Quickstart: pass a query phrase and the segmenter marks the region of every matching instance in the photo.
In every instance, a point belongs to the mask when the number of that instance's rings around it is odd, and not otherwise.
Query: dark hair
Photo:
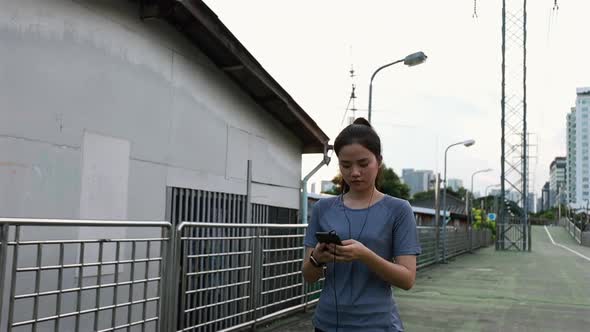
[[[382,171],[382,167],[381,142],[379,137],[371,125],[365,118],[360,117],[355,119],[353,123],[343,129],[338,135],[335,140],[334,147],[334,151],[338,157],[341,149],[345,146],[353,144],[358,144],[366,148],[374,154],[380,166],[378,174],[375,180],[375,184],[377,187]],[[347,183],[346,183],[342,177],[341,183],[342,193],[346,192],[350,189]]]

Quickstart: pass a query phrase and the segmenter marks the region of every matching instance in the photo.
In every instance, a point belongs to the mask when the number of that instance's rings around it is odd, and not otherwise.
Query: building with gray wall
[[[300,205],[301,157],[302,153],[323,153],[329,138],[294,100],[269,74],[202,1],[136,1],[2,0],[0,4],[0,101],[0,216],[7,218],[40,218],[118,220],[168,220],[175,224],[184,221],[219,222],[297,222],[296,213]],[[46,321],[35,327],[39,331],[53,331],[54,322],[61,322],[59,331],[88,331],[119,327],[138,312],[132,300],[138,291],[147,292],[158,288],[138,281],[138,286],[105,288],[102,300],[110,299],[117,304],[110,319],[106,310],[86,315],[78,322],[73,315],[99,304],[97,291],[64,294],[63,302],[56,296],[43,297],[34,318],[47,317]],[[148,264],[134,264],[135,269],[116,262],[117,267],[68,269],[58,276],[55,270],[41,272],[42,280],[33,272],[24,277],[21,272],[13,289],[18,294],[44,291],[98,285],[101,276],[115,280],[126,273],[132,277],[148,275]],[[132,234],[126,228],[25,227],[19,231],[20,241],[93,239],[107,242],[128,237],[158,238],[164,235],[158,230],[139,229]],[[99,257],[99,246],[72,245],[66,248],[65,262],[84,262],[86,257]],[[13,321],[30,322],[32,300],[16,300]],[[38,267],[36,250],[22,250],[18,257],[18,267]],[[59,246],[42,246],[43,260],[58,264]],[[146,251],[144,242],[143,250],[121,246],[115,257],[131,257]],[[7,331],[8,300],[0,308],[0,330]],[[12,276],[8,275],[2,289],[11,289]],[[246,176],[248,159],[252,162],[251,177]],[[31,329],[30,323],[19,328]],[[145,331],[156,330],[154,324]]]
[[[295,209],[299,207],[302,153],[321,153],[328,138],[315,123],[276,82],[203,3],[194,1],[178,7],[176,13],[191,17],[183,25],[200,20],[201,31],[187,31],[174,15],[141,21],[137,3],[125,1],[11,1],[1,2],[0,19],[0,44],[3,50],[12,50],[0,57],[2,114],[0,125],[0,150],[4,160],[0,165],[0,212],[7,217],[96,219],[162,220],[166,218],[166,189],[172,187],[233,194],[246,194],[246,160],[252,160],[252,203]],[[198,37],[207,40],[209,44],[198,44]]]
[[[568,203],[572,203],[576,202],[576,108],[572,106],[571,112],[567,114],[566,119],[566,147],[567,151],[566,158],[566,187],[567,199]]]
[[[571,171],[566,182],[567,184],[568,199],[571,204],[577,207],[585,206],[585,202],[590,199],[590,87],[576,88],[576,104],[574,109],[567,116],[567,165],[568,171]]]
[[[463,186],[463,181],[459,179],[455,179],[451,178],[447,180],[447,187],[453,189],[451,190],[457,191],[461,188],[465,186]]]
[[[551,183],[547,182],[543,185],[542,189],[542,193],[541,197],[542,203],[540,211],[545,211],[549,209],[550,207],[550,184]]]
[[[410,189],[410,195],[414,195],[415,193],[424,192],[429,190],[434,187],[430,184],[430,180],[434,177],[433,171],[427,170],[402,169],[402,180]]]
[[[550,189],[550,198],[549,196],[550,201],[549,205],[552,207],[556,206],[560,203],[563,204],[567,201],[566,178],[566,172],[567,168],[566,157],[556,157],[550,165]]]

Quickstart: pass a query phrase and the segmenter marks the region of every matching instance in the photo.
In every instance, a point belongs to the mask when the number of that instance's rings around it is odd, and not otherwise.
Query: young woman
[[[403,327],[391,289],[391,285],[408,290],[414,285],[416,273],[416,256],[421,253],[413,211],[408,202],[382,193],[375,188],[382,160],[380,138],[364,118],[359,118],[341,132],[335,140],[334,149],[338,158],[340,171],[343,179],[343,194],[337,197],[320,200],[314,206],[304,243],[307,249],[303,267],[303,274],[306,281],[313,282],[322,277],[325,265],[327,265],[325,282],[313,320],[316,331],[403,331]],[[314,235],[317,231],[327,232],[334,231],[341,239],[341,245],[318,243]]]

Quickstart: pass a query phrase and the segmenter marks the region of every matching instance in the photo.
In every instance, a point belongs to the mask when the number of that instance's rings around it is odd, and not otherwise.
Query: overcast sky
[[[345,124],[341,123],[350,95],[352,82],[348,71],[353,65],[356,73],[358,115],[366,116],[369,77],[377,67],[417,51],[424,51],[429,57],[426,63],[416,67],[406,67],[400,64],[381,71],[374,80],[372,123],[382,138],[384,162],[399,174],[403,168],[442,170],[444,148],[450,144],[473,137],[477,143],[470,148],[456,147],[449,151],[447,170],[449,178],[460,178],[469,188],[471,175],[477,169],[494,168],[494,172],[477,175],[474,188],[476,192],[500,181],[501,51],[501,0],[478,0],[477,5],[478,18],[473,18],[474,0],[370,1],[349,1],[205,0],[228,28],[333,140]],[[575,102],[576,87],[590,86],[590,44],[587,37],[590,30],[590,0],[558,0],[559,10],[553,12],[554,0],[528,1],[528,123],[533,145],[530,171],[536,195],[549,176],[549,165],[555,156],[565,156],[565,117]],[[332,164],[317,173],[309,183],[331,179],[337,172],[337,161],[334,155]],[[321,159],[320,155],[303,157],[303,175],[307,174]]]

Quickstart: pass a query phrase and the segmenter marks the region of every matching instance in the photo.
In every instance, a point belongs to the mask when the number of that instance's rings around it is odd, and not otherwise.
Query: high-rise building
[[[550,165],[550,184],[549,191],[550,189],[549,203],[550,207],[558,206],[558,203],[564,204],[567,201],[566,196],[566,157],[556,157]]]
[[[567,128],[567,135],[566,139],[567,143],[566,166],[566,185],[567,199],[568,203],[574,203],[576,200],[576,108],[572,107],[570,112],[567,116],[566,126]]]
[[[510,190],[506,190],[505,193],[505,199],[516,203],[520,201],[521,199],[521,194],[515,191]],[[490,191],[490,195],[500,197],[501,195],[501,189],[493,189]],[[530,210],[530,206],[529,204],[529,208]]]
[[[459,179],[448,179],[447,184],[447,188],[451,188],[452,190],[457,191],[459,190],[459,188],[463,187],[463,181]]]
[[[574,205],[581,206],[585,204],[586,200],[590,200],[590,141],[589,134],[590,120],[590,87],[585,87],[576,89],[576,102],[575,109],[567,116],[567,131],[568,135],[567,139],[568,151],[566,167],[571,168],[571,172],[566,180],[568,199]]]
[[[415,193],[427,191],[434,187],[429,184],[430,180],[434,178],[434,174],[433,171],[429,170],[402,169],[402,180],[410,189],[410,194],[414,195]]]
[[[548,182],[546,182],[543,187],[542,189],[542,193],[541,200],[542,198],[541,211],[543,211],[548,210],[550,206],[549,204],[550,202],[550,183]]]
[[[529,192],[528,196],[528,211],[531,212],[535,213],[536,211],[535,204],[536,202],[535,195],[533,192]]]

